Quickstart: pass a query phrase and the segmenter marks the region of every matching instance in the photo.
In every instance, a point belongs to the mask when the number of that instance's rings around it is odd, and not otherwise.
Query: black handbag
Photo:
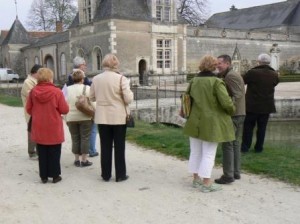
[[[132,115],[127,115],[126,118],[126,125],[127,127],[131,127],[131,128],[135,127],[135,123],[134,118]]]
[[[122,84],[122,80],[123,74],[120,79],[120,89],[121,95],[123,102],[126,114],[126,126],[130,128],[131,128],[135,127],[135,123],[134,118],[130,113],[129,115],[126,108],[126,104],[124,98],[122,87],[121,82]]]

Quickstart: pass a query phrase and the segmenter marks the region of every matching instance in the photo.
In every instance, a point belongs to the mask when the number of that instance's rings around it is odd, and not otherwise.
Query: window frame
[[[171,69],[173,61],[172,58],[172,39],[157,39],[156,42],[156,65],[157,69],[161,69],[163,70],[167,69]]]
[[[171,1],[169,0],[156,0],[156,9],[155,15],[156,13],[156,19],[159,21],[171,22],[171,14],[172,16],[171,9]]]

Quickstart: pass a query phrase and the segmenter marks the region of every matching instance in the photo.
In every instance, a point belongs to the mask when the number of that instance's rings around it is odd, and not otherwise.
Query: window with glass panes
[[[91,4],[91,0],[85,0],[84,3],[84,9],[83,9],[85,21],[87,22],[91,22],[92,20]]]
[[[162,21],[170,21],[171,19],[171,5],[170,0],[156,0],[156,19]]]
[[[157,42],[157,56],[156,54],[157,60],[157,68],[171,68],[172,55],[171,44],[171,40],[169,39],[158,39]]]

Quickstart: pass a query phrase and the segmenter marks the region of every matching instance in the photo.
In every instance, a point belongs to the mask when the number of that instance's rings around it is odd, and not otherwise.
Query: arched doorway
[[[44,62],[45,66],[46,67],[50,69],[54,72],[54,80],[57,80],[57,75],[54,68],[54,61],[52,56],[51,55],[47,55],[45,58]]]
[[[140,59],[138,66],[139,64],[138,68],[139,66],[139,84],[142,85],[148,85],[148,76],[146,71],[147,65],[146,61],[143,58],[141,61]]]

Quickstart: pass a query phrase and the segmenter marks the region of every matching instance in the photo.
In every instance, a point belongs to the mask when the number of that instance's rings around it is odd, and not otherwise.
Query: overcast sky
[[[233,4],[237,8],[245,8],[253,6],[268,4],[285,1],[283,0],[208,0],[209,14],[210,15],[220,12],[228,11]],[[14,21],[16,17],[16,13],[15,0],[0,0],[0,30],[9,30]],[[22,24],[26,27],[26,23],[28,15],[32,0],[17,0],[17,7],[18,17]],[[125,1],[127,0],[122,0]]]

